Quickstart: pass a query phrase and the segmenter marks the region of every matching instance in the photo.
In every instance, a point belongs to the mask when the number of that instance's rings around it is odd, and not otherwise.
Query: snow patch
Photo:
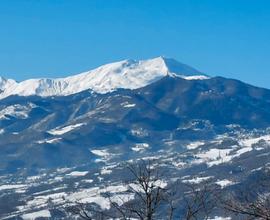
[[[136,104],[126,104],[122,106],[125,108],[131,108],[136,106]]]
[[[218,165],[219,164],[230,161],[232,158],[233,157],[229,155],[230,153],[233,149],[218,149],[214,148],[209,150],[195,155],[197,157],[201,159],[202,161],[207,162],[208,166]]]
[[[76,177],[80,176],[84,176],[89,172],[87,171],[74,171],[66,175],[69,176],[75,176]]]
[[[1,185],[0,187],[0,191],[5,190],[19,189],[27,187],[27,185],[20,184],[16,184],[14,185]]]
[[[98,158],[94,161],[97,162],[105,162],[109,160],[113,157],[113,154],[109,153],[108,150],[104,149],[100,150],[101,149],[97,149],[91,150],[90,148],[90,151],[91,153],[96,155],[97,156],[101,158]]]
[[[96,155],[101,157],[105,157],[109,156],[109,154],[107,150],[91,150],[92,153]]]
[[[190,150],[191,150],[195,149],[204,144],[204,142],[198,141],[194,142],[192,142],[187,145],[186,148]]]
[[[186,180],[186,179],[181,182],[184,182],[185,183],[198,184],[202,182],[206,181],[212,178],[211,176],[207,177],[194,177],[196,178]]]
[[[51,138],[53,139],[48,139],[37,141],[38,144],[46,144],[44,143],[50,144],[58,142],[63,138]]]
[[[146,129],[145,131],[143,128],[135,128],[137,129],[133,129],[130,131],[133,136],[140,137],[147,137],[149,135]]]
[[[211,220],[231,220],[231,217],[223,217],[215,216],[214,218],[208,219]]]
[[[56,128],[49,131],[47,132],[53,135],[62,135],[71,131],[74,130],[74,129],[82,126],[86,124],[84,123],[78,123],[80,124],[71,125],[64,127],[60,128]]]
[[[34,212],[22,215],[22,218],[25,220],[36,220],[34,219],[42,217],[45,218],[50,218],[51,216],[50,211],[48,210],[42,210],[40,211]]]
[[[211,78],[205,75],[200,75],[190,76],[180,75],[172,73],[170,73],[171,76],[176,77],[182,78],[186,80],[204,80],[209,79]]]
[[[224,187],[232,185],[235,183],[229,180],[225,179],[223,180],[219,180],[215,183],[220,186],[222,187],[220,188],[226,188]]]
[[[136,144],[135,145],[135,146],[131,148],[133,151],[138,152],[144,151],[145,149],[149,148],[149,144],[147,143],[138,143]]]
[[[105,167],[104,166],[101,170],[101,175],[111,174],[112,172],[112,170],[108,169]]]

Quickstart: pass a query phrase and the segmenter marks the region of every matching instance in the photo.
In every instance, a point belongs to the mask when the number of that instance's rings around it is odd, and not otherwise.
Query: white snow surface
[[[201,141],[194,141],[196,142],[192,142],[187,145],[186,148],[190,150],[198,148],[198,147],[203,145],[205,143]]]
[[[136,104],[126,104],[122,107],[127,108],[131,108],[136,106]]]
[[[97,150],[91,150],[92,153],[98,156],[103,157],[109,156],[109,152],[108,154],[107,150],[101,150],[95,149]]]
[[[84,176],[89,172],[87,171],[74,171],[66,175],[71,176],[76,176],[76,177],[80,176]]]
[[[135,146],[131,148],[133,151],[138,152],[143,151],[148,148],[149,148],[149,144],[147,143],[138,143],[136,144],[135,145]]]
[[[0,191],[4,190],[8,190],[17,189],[24,188],[27,186],[23,184],[14,184],[12,185],[1,185],[0,187]]]
[[[230,153],[233,149],[219,149],[213,148],[209,150],[198,154],[196,154],[196,156],[204,161],[206,161],[209,167],[210,166],[217,165],[222,163],[230,161],[232,158],[233,157],[229,155]]]
[[[42,218],[40,217],[46,218],[50,218],[51,216],[50,211],[48,210],[43,210],[35,212],[22,215],[22,218],[25,220],[35,220],[37,218]]]
[[[104,65],[90,71],[84,72],[80,74],[64,78],[48,79],[49,78],[32,79],[26,80],[18,83],[13,80],[7,80],[0,77],[0,98],[4,98],[13,95],[28,96],[32,95],[43,96],[61,96],[73,94],[90,89],[98,93],[106,93],[111,92],[120,88],[127,89],[135,89],[143,87],[152,83],[166,76],[179,77],[189,80],[201,80],[208,79],[208,77],[200,72],[184,64],[177,62],[176,60],[162,57],[158,57],[153,59],[137,61],[135,60],[125,60]]]
[[[270,135],[265,135],[263,136],[262,136],[254,138],[248,138],[240,140],[240,144],[243,146],[250,147],[251,149],[252,145],[256,144],[260,141],[264,141],[269,144],[270,144]]]
[[[208,220],[231,220],[231,218],[229,217],[223,217],[215,216],[215,217]]]
[[[211,176],[206,176],[208,177],[197,177],[190,179],[186,180],[188,179],[185,179],[181,182],[195,184],[199,184],[200,183],[208,180],[212,178]]]
[[[0,76],[0,92],[6,90],[7,88],[12,86],[16,84],[16,81],[11,79],[6,79]]]
[[[235,183],[230,180],[225,179],[223,180],[219,180],[215,183],[218,184],[220,186],[222,187],[220,188],[223,188],[227,186],[233,185]]]
[[[79,123],[79,124],[64,126],[66,127],[59,128],[59,127],[49,131],[47,132],[53,135],[62,135],[71,131],[74,130],[74,129],[82,126],[86,124],[84,123]]]
[[[50,139],[46,139],[38,141],[35,143],[42,144],[46,144],[44,143],[51,144],[56,143],[61,140],[63,139],[61,138],[54,138]]]

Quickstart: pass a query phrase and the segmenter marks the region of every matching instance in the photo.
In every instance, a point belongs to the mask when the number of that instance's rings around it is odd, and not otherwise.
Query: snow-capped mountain
[[[65,78],[49,79],[31,79],[23,81],[19,83],[15,83],[15,81],[8,81],[2,85],[0,80],[0,89],[4,91],[0,94],[0,98],[4,98],[11,95],[28,96],[32,95],[43,96],[61,96],[73,94],[90,89],[98,93],[105,93],[113,91],[117,89],[135,89],[143,87],[157,81],[162,78],[168,75],[173,77],[177,76],[187,79],[207,79],[208,77],[195,69],[184,64],[177,62],[176,60],[162,57],[158,57],[153,59],[139,61],[131,60],[126,60],[101,66],[93,70],[76,75]]]
[[[194,69],[171,59],[159,57],[154,59],[142,61],[127,60],[105,65],[91,71],[61,79],[33,79],[18,83],[12,80],[0,79],[0,88],[5,91],[0,93],[0,97],[7,97],[0,100],[0,219],[37,219],[41,218],[62,219],[71,219],[62,211],[67,201],[71,203],[78,202],[85,204],[91,203],[103,210],[111,209],[104,195],[108,192],[117,197],[126,195],[123,179],[127,176],[122,166],[125,162],[151,158],[157,160],[162,169],[161,173],[166,173],[166,185],[174,182],[199,184],[209,180],[226,194],[244,186],[257,184],[257,177],[264,175],[263,168],[270,165],[269,151],[270,147],[270,90],[256,87],[237,80],[220,77],[209,77]],[[236,219],[232,218],[219,218],[214,216],[229,216],[221,210],[215,210],[210,219]],[[179,217],[182,213],[182,207],[178,207]],[[187,193],[183,187],[180,193]]]

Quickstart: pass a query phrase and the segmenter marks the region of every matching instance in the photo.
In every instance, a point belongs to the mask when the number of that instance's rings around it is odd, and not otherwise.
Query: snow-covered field
[[[49,174],[45,172],[19,180],[7,183],[8,177],[4,176],[0,178],[0,192],[4,195],[15,193],[19,195],[24,201],[24,205],[18,205],[16,210],[6,216],[20,216],[24,219],[34,219],[38,217],[43,217],[50,218],[51,213],[48,207],[48,201],[56,206],[61,206],[77,202],[84,203],[94,203],[102,209],[106,210],[110,209],[111,202],[113,201],[120,205],[124,202],[134,199],[134,195],[129,190],[131,187],[136,189],[137,185],[128,184],[121,181],[119,174],[120,165],[123,161],[116,163],[111,161],[115,155],[110,148],[95,148],[91,147],[89,155],[94,155],[93,161],[98,167],[92,171],[86,167],[81,168],[73,167],[60,168]],[[222,173],[212,173],[208,175],[208,170],[219,166],[233,163],[237,163],[238,159],[246,153],[252,153],[262,155],[260,152],[266,150],[269,145],[269,135],[265,134],[261,135],[251,133],[234,137],[232,145],[223,146],[223,140],[229,139],[227,135],[217,136],[215,140],[199,140],[183,144],[184,153],[175,152],[172,150],[161,150],[150,154],[151,150],[148,143],[138,143],[130,148],[130,152],[138,155],[137,160],[143,159],[146,160],[150,159],[154,161],[153,167],[158,166],[163,167],[169,167],[174,170],[169,173],[171,177],[159,182],[160,187],[165,187],[170,183],[176,182],[178,180],[185,184],[202,184],[206,182],[212,182],[222,189],[236,185],[240,181],[233,175],[224,176]],[[194,172],[193,167],[202,166],[207,165],[207,170],[198,172]],[[69,126],[56,129],[67,132],[77,128],[77,126]],[[249,171],[252,173],[260,171],[262,167],[260,166]],[[231,218],[217,216],[211,219],[222,219],[227,220]],[[141,129],[132,132],[140,135],[142,131]],[[190,175],[181,175],[186,169]],[[125,162],[133,162],[136,160],[129,160]],[[257,145],[263,141],[264,145]],[[31,190],[35,192],[29,196]],[[110,199],[105,195],[110,194]],[[169,149],[174,145],[168,145]],[[53,188],[49,187],[53,184]],[[237,140],[238,144],[234,141]]]

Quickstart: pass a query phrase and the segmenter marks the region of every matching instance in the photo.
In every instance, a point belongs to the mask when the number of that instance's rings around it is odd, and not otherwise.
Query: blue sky
[[[270,0],[264,0],[151,0],[29,0],[1,0],[0,11],[0,75],[18,80],[41,77],[61,77],[81,72],[109,62],[130,58],[139,59],[151,58],[161,55],[174,58],[211,75],[219,75],[232,78],[236,78],[255,85],[270,88]]]

